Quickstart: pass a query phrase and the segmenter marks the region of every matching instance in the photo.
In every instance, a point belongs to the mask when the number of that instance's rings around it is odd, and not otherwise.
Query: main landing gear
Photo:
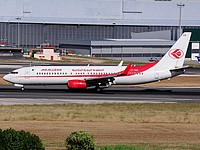
[[[95,89],[98,93],[102,92],[102,88],[98,87],[95,88]]]

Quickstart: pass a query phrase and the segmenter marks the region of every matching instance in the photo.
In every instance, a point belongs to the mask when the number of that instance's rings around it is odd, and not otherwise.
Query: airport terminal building
[[[107,56],[117,56],[121,59],[126,56],[132,56],[134,59],[135,54],[142,53],[141,57],[150,56],[146,51],[157,48],[154,53],[157,54],[159,49],[161,55],[166,52],[166,48],[170,47],[168,43],[171,43],[179,37],[179,33],[180,13],[181,15],[181,22],[182,28],[187,30],[191,29],[200,30],[200,20],[199,16],[200,12],[200,2],[197,0],[173,0],[95,0],[41,0],[6,0],[1,3],[0,8],[0,45],[5,45],[13,47],[24,47],[29,48],[38,47],[42,45],[47,44],[54,46],[61,46],[62,49],[69,48],[70,43],[66,43],[72,41],[70,49],[78,54],[86,54],[81,50],[79,51],[78,47],[85,42],[95,44],[93,45],[88,45],[90,50],[89,55],[93,55],[102,57]],[[146,45],[149,39],[155,39],[150,45]],[[143,45],[138,45],[139,39],[143,39],[145,43],[139,42]],[[158,39],[162,39],[164,41],[157,45]],[[126,48],[128,51],[124,54],[119,54],[125,52]],[[72,46],[72,43],[77,43],[77,45]],[[196,43],[199,43],[200,39],[197,39]],[[133,48],[129,46],[133,44]],[[115,51],[117,55],[113,55]],[[106,45],[109,47],[105,49]],[[66,44],[63,48],[63,44]],[[152,54],[154,52],[148,52]]]

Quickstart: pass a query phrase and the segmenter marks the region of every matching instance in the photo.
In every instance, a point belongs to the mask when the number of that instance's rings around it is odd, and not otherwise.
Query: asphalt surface
[[[85,104],[110,103],[116,102],[137,103],[168,103],[191,102],[200,102],[200,88],[177,88],[173,87],[169,88],[161,88],[139,87],[112,87],[104,90],[100,94],[91,89],[84,91],[69,91],[66,86],[26,86],[24,91],[21,91],[21,89],[10,85],[6,85],[4,86],[0,86],[0,104],[4,105],[23,104],[61,104],[78,103]]]

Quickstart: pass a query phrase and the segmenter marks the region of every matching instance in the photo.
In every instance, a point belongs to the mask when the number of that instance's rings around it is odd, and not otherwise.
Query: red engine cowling
[[[87,87],[87,85],[85,81],[83,80],[69,80],[68,83],[68,88],[73,89],[86,89]]]

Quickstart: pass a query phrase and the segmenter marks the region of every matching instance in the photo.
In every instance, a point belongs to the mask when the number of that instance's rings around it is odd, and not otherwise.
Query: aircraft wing
[[[104,86],[111,85],[115,79],[115,77],[122,76],[126,76],[130,74],[130,70],[132,66],[132,61],[125,69],[125,70],[114,75],[110,75],[101,77],[95,78],[86,79],[85,81],[88,86]]]
[[[118,65],[118,66],[122,66],[123,64],[123,60],[121,60],[119,64]]]
[[[88,87],[89,86],[105,86],[110,84],[113,83],[114,79],[115,81],[114,76],[106,76],[104,77],[94,78],[90,79],[86,79],[85,81]]]

